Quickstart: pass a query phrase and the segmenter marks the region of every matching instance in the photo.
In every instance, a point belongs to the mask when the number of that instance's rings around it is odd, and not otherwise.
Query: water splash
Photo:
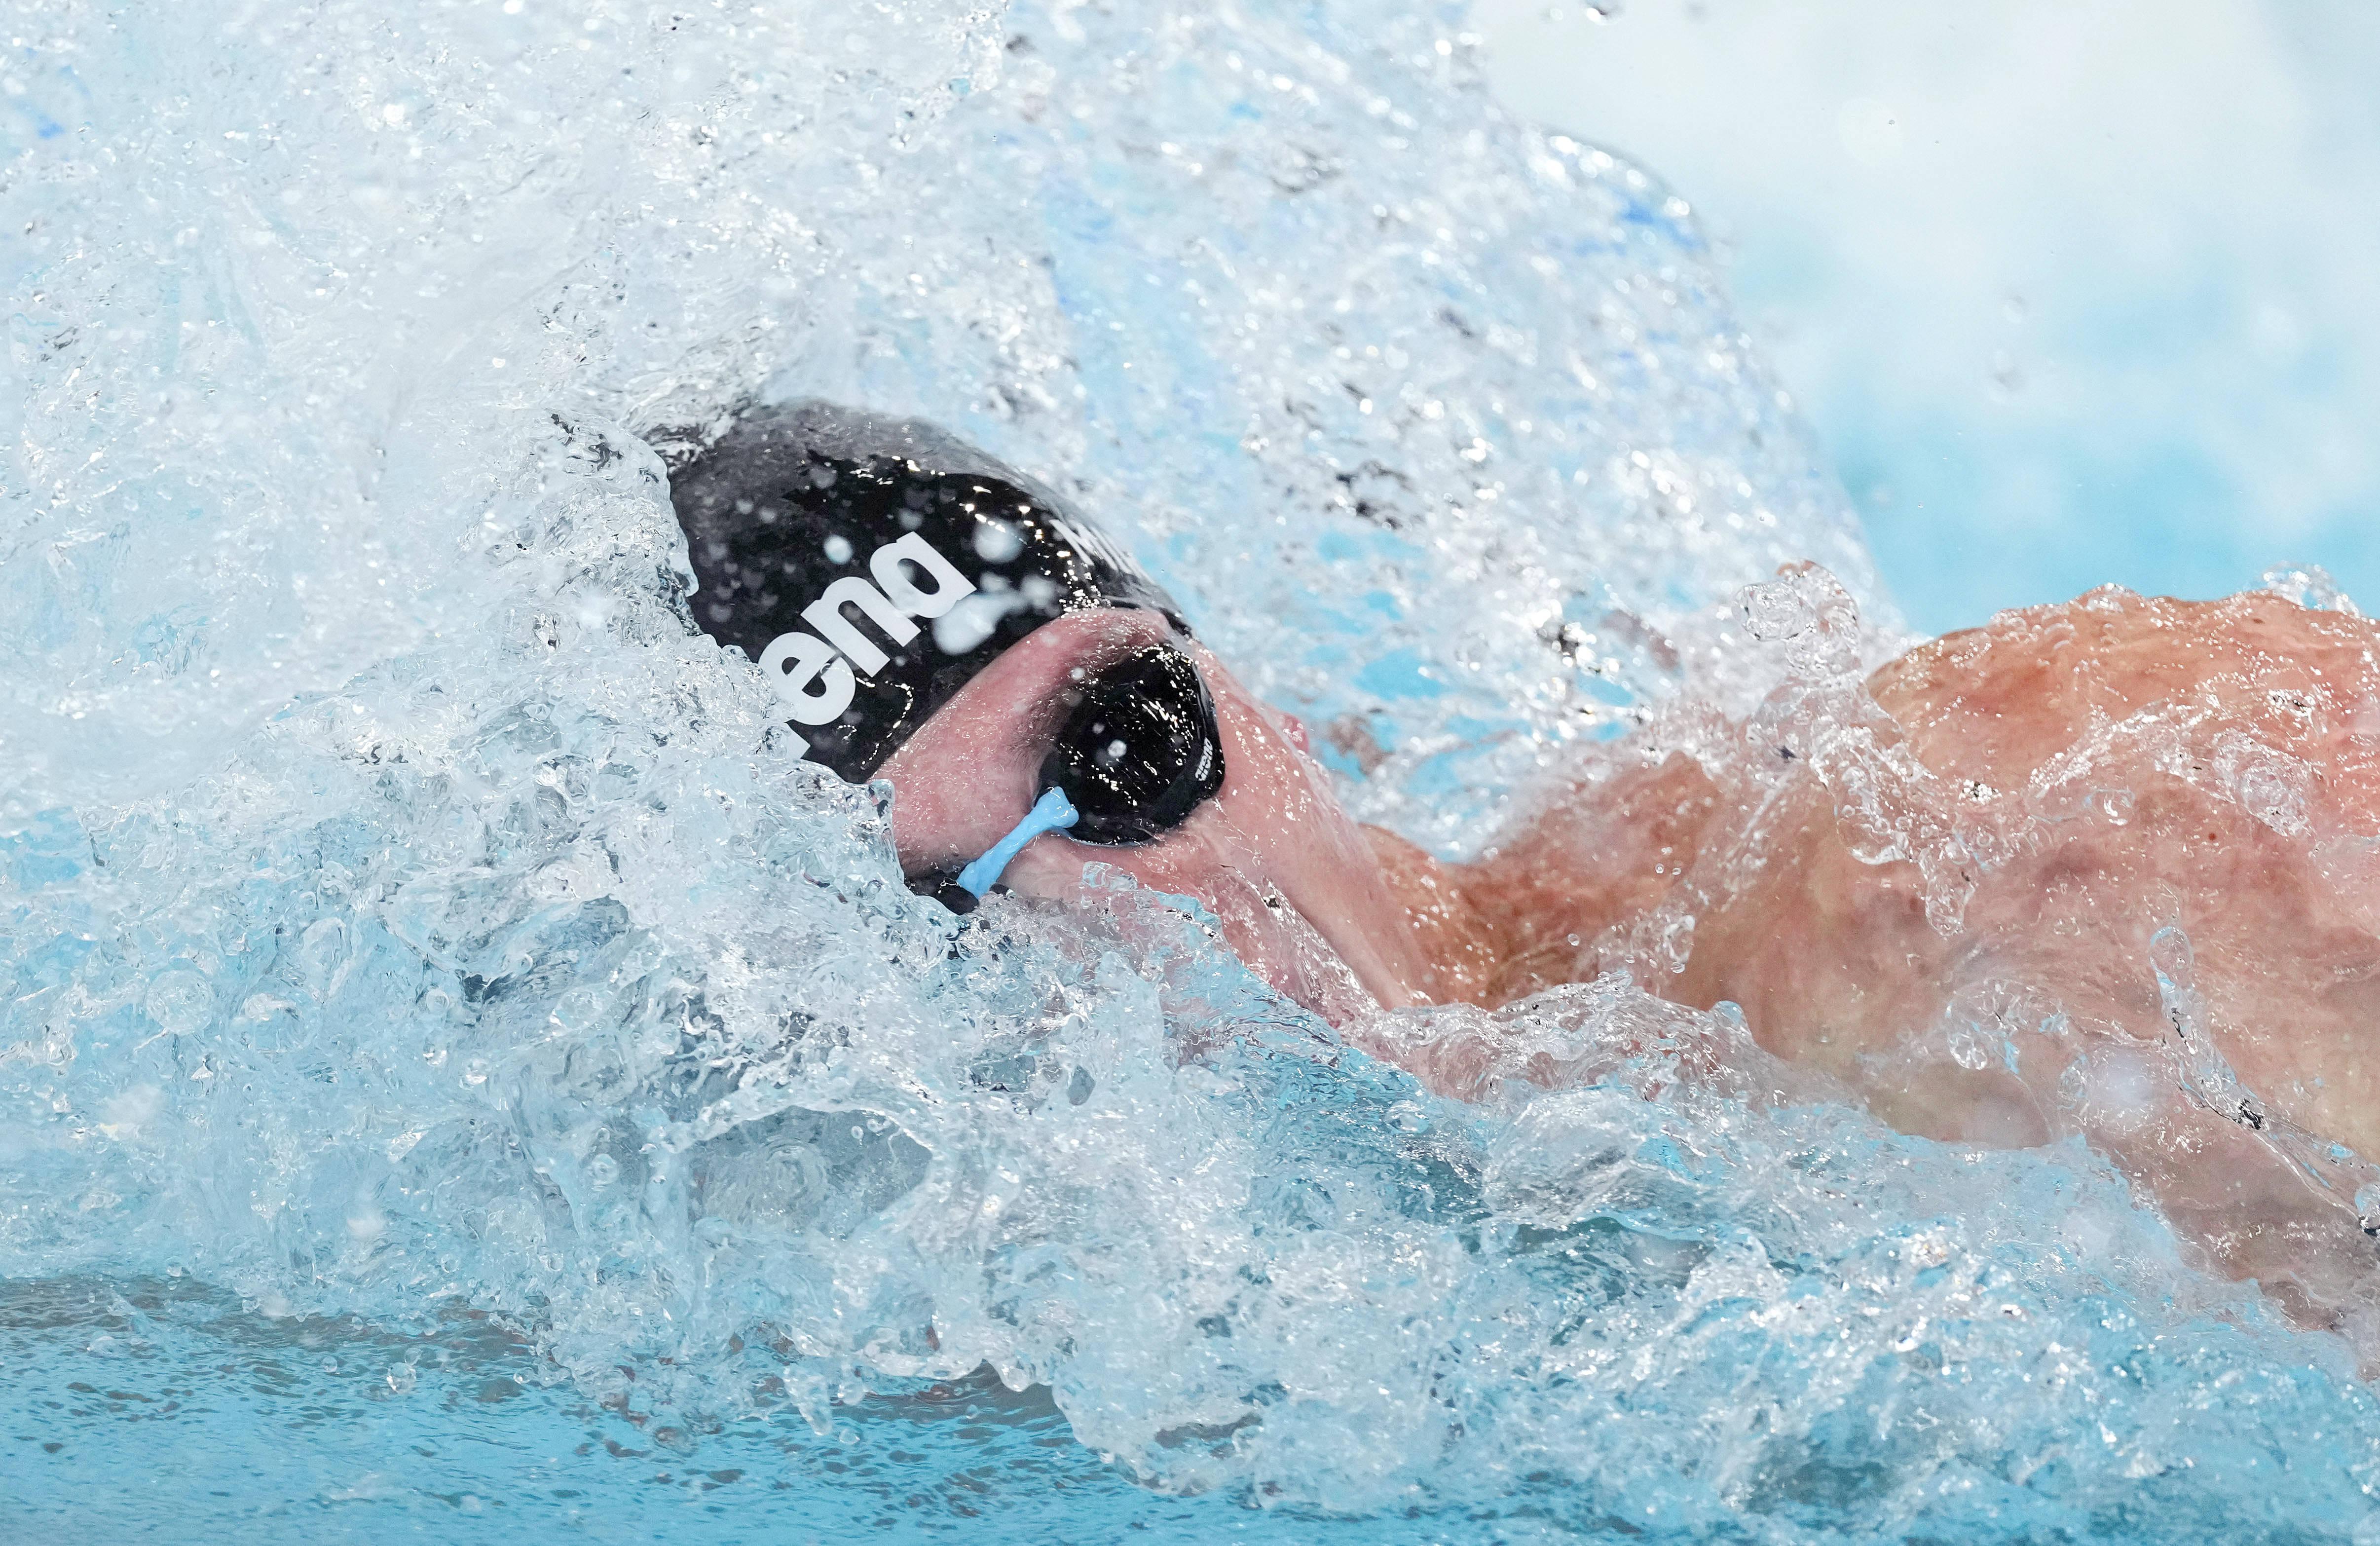
[[[2380,1419],[2336,1347],[2283,1332],[2252,1294],[2195,1276],[2111,1169],[2079,1147],[1981,1155],[1902,1138],[1757,1055],[1736,1019],[1664,1005],[1617,978],[1496,1016],[1449,1010],[1376,1032],[1475,1048],[1475,1104],[1433,1096],[1253,982],[1195,909],[1121,886],[1097,919],[996,897],[964,927],[901,886],[880,801],[793,758],[760,683],[689,634],[660,455],[756,396],[820,395],[938,419],[1100,509],[1266,693],[1314,719],[1363,811],[1445,847],[1474,840],[1563,745],[1717,703],[1823,770],[1875,852],[1930,862],[1955,927],[1959,862],[1988,853],[1858,707],[1856,668],[1894,639],[1852,523],[1727,310],[1696,229],[1652,177],[1592,147],[1524,132],[1484,103],[1458,19],[1434,8],[1109,15],[1094,7],[786,7],[734,18],[631,4],[400,10],[335,4],[114,18],[94,7],[29,7],[9,79],[67,132],[13,140],[8,524],[0,534],[0,1276],[11,1282],[9,1432],[17,1508],[55,1511],[191,1431],[136,1397],[238,1412],[207,1439],[245,1519],[291,1493],[290,1446],[340,1467],[347,1441],[293,1415],[370,1399],[441,1455],[345,1476],[322,1502],[384,1528],[449,1493],[531,1520],[645,1518],[653,1492],[756,1455],[806,1503],[865,1514],[830,1474],[900,1489],[915,1441],[952,1475],[1023,1458],[1079,1487],[1079,1512],[990,1492],[1013,1535],[1101,1535],[1125,1518],[1285,1535],[1641,1530],[1666,1538],[2206,1533],[2289,1467],[2294,1521],[2345,1528],[2380,1460]],[[545,1438],[650,1452],[569,1467],[588,1503],[540,1490]],[[453,1448],[484,1433],[522,1448],[452,1487]],[[938,1384],[973,1418],[923,1420]]]

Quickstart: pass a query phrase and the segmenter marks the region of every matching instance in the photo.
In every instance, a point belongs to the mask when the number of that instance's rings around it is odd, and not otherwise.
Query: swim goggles
[[[912,881],[913,889],[934,895],[956,912],[970,912],[1018,851],[1046,831],[1065,830],[1078,841],[1106,846],[1147,845],[1177,828],[1223,785],[1224,761],[1212,699],[1194,664],[1169,645],[1150,645],[1100,669],[1066,690],[1068,712],[1043,761],[1038,777],[1039,797],[1023,822],[983,856],[953,875],[942,870]]]

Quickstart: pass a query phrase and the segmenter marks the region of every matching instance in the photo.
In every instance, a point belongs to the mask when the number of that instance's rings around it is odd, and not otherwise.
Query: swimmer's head
[[[928,425],[808,403],[752,412],[675,472],[671,491],[698,585],[689,602],[698,627],[761,664],[804,742],[805,754],[854,782],[866,782],[916,730],[993,661],[1042,626],[1068,613],[1116,606],[1155,611],[1181,628],[1179,608],[1122,548],[1047,490]]]
[[[929,426],[808,404],[753,414],[676,471],[672,493],[699,584],[689,603],[697,626],[759,663],[812,757],[849,779],[882,778],[893,785],[892,834],[911,885],[964,907],[956,878],[998,868],[1004,886],[1027,896],[1082,897],[1087,864],[1103,861],[1156,891],[1196,898],[1220,920],[1226,939],[1252,969],[1300,1001],[1342,1019],[1368,1002],[1412,1003],[1433,992],[1409,910],[1381,856],[1396,841],[1356,826],[1338,805],[1295,721],[1263,707],[1189,633],[1172,600],[1118,547],[1051,493]],[[1035,810],[1067,811],[1071,825],[1031,821]]]

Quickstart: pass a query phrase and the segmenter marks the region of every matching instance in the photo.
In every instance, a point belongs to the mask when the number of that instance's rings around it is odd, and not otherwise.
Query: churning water
[[[1548,756],[1694,700],[1742,709],[1797,668],[1734,601],[1787,559],[1818,559],[1864,608],[1870,657],[1895,629],[1838,492],[1718,295],[1688,205],[1639,170],[1493,112],[1457,6],[615,3],[605,0],[115,7],[19,0],[4,67],[7,454],[0,471],[0,1523],[92,1539],[792,1540],[949,1531],[1008,1540],[1751,1540],[2366,1539],[2380,1413],[2338,1342],[2289,1331],[2252,1290],[2207,1279],[2086,1147],[1980,1152],[1905,1138],[1755,1050],[1735,1016],[1667,1006],[1619,980],[1548,993],[1470,1030],[1563,1079],[1489,1078],[1469,1103],[1437,1098],[1257,984],[1173,905],[1123,887],[1092,920],[997,901],[965,926],[902,886],[880,803],[787,755],[758,677],[689,633],[660,453],[755,398],[813,395],[939,420],[1102,513],[1259,690],[1320,726],[1355,810],[1449,852],[1477,843]]]

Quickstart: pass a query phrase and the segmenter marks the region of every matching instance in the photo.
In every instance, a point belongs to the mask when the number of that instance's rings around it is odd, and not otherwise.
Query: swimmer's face
[[[1225,769],[1221,787],[1150,842],[1095,845],[1055,833],[1036,839],[1008,865],[1002,883],[1019,895],[1078,898],[1086,864],[1111,864],[1156,891],[1195,897],[1217,916],[1234,952],[1270,984],[1336,1021],[1360,1011],[1365,995],[1390,1006],[1416,1002],[1426,976],[1408,918],[1364,832],[1339,808],[1295,722],[1263,708],[1202,648],[1149,610],[1120,608],[1070,613],[1034,631],[969,682],[877,772],[896,788],[892,823],[904,867],[912,875],[953,870],[980,855],[1014,829],[1039,795],[1042,765],[1087,682],[1136,652],[1167,646],[1190,660],[1211,695]]]

